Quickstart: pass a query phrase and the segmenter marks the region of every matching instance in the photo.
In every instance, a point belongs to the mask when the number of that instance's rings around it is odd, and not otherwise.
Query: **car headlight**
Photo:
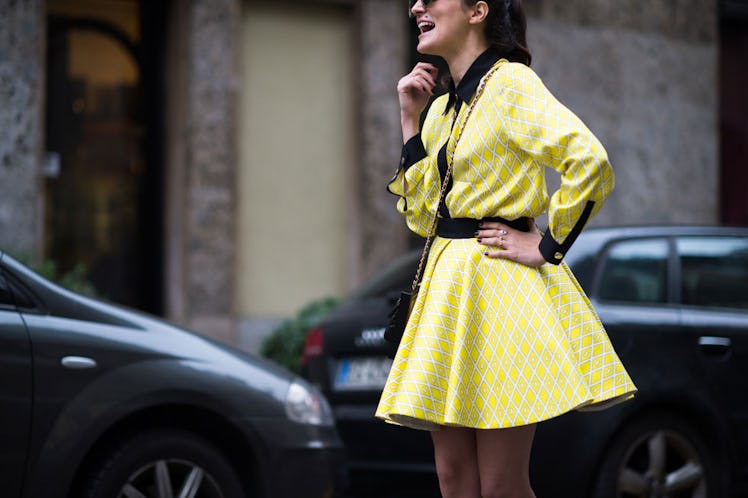
[[[302,381],[296,380],[291,383],[286,396],[286,412],[289,419],[299,423],[312,425],[329,426],[334,424],[331,409],[326,399],[318,390]]]

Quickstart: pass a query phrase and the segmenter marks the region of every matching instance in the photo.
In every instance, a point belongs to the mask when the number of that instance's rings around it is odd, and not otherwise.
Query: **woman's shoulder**
[[[449,95],[448,92],[437,96],[431,100],[425,112],[425,121],[433,123],[442,119],[449,99]]]
[[[518,62],[512,62],[505,59],[500,59],[496,64],[497,69],[496,76],[489,84],[495,91],[510,88],[517,89],[525,87],[533,87],[537,85],[542,85],[542,82],[534,70],[525,64]]]
[[[445,92],[438,96],[433,99],[430,105],[428,112],[433,113],[442,114],[449,100],[449,92]]]

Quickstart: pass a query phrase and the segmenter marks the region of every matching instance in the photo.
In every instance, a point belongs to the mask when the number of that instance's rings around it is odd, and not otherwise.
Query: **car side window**
[[[667,241],[663,239],[641,239],[620,241],[611,246],[607,254],[601,274],[598,287],[598,298],[602,301],[655,304],[667,302],[667,274],[669,250]]]
[[[14,303],[12,295],[8,284],[1,270],[0,271],[0,309],[5,308],[10,308],[14,307]]]
[[[677,240],[677,249],[681,264],[681,291],[683,304],[697,306],[739,309],[748,309],[748,237],[684,237]]]

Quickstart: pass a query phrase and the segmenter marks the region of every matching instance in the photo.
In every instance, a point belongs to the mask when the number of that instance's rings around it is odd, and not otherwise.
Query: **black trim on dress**
[[[405,172],[414,164],[426,157],[427,155],[420,133],[415,135],[404,144],[402,151],[400,166]]]
[[[391,194],[396,195],[390,188],[390,186],[396,179],[401,170],[405,171],[413,165],[427,156],[420,134],[415,135],[405,143],[402,149],[401,158],[398,168],[392,178],[388,183],[386,187],[387,191]],[[407,199],[406,202],[406,210],[407,208]]]
[[[587,201],[584,209],[580,217],[565,239],[563,244],[559,244],[552,236],[550,229],[546,231],[540,242],[539,249],[545,260],[550,263],[556,265],[560,264],[563,258],[582,230],[589,219],[595,204],[595,201]]]
[[[467,71],[456,88],[453,81],[450,82],[450,86],[448,90],[449,96],[444,112],[446,115],[458,99],[467,104],[476,92],[481,80],[488,72],[503,56],[496,48],[490,47],[481,54],[476,59]]]

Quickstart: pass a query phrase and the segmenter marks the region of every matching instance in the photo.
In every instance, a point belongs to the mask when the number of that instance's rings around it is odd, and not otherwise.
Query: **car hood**
[[[31,293],[35,302],[40,303],[38,309],[26,310],[30,313],[44,315],[96,324],[109,328],[124,328],[133,333],[122,334],[139,349],[148,350],[152,355],[208,364],[220,364],[227,370],[233,370],[239,373],[251,370],[251,375],[270,375],[287,382],[292,381],[295,377],[292,373],[271,362],[145,313],[112,303],[76,294],[53,283],[37,274],[8,255],[0,252],[0,263],[10,275],[21,283],[23,288]]]

